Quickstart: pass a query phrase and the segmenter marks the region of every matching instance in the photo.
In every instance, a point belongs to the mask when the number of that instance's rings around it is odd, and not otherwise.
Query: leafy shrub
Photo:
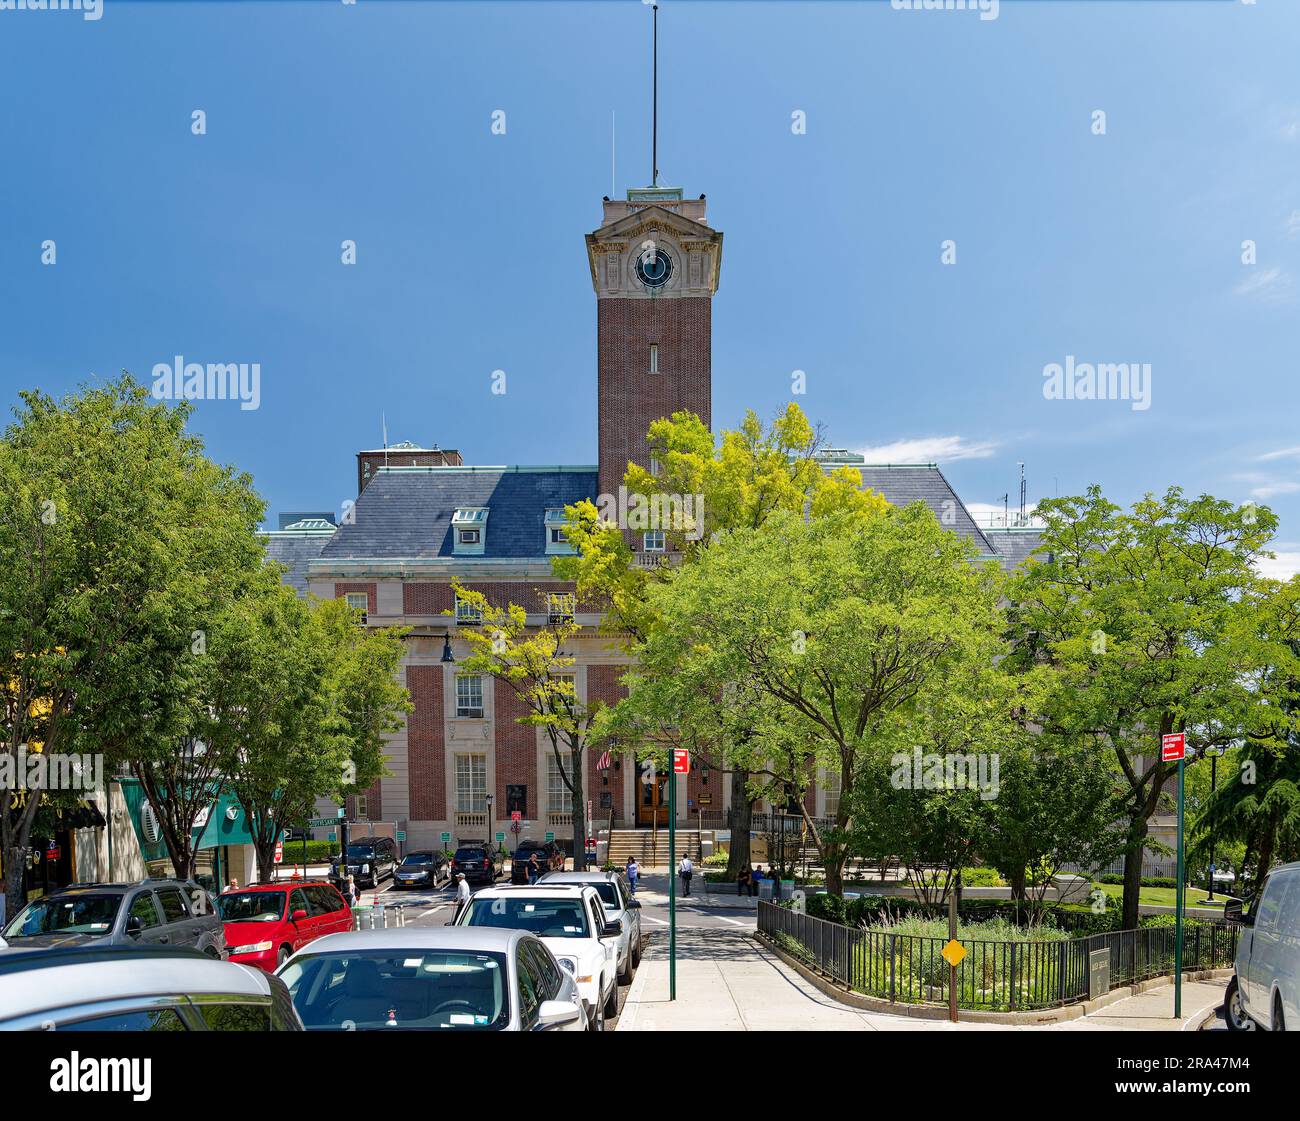
[[[1005,882],[995,868],[987,867],[962,868],[962,881],[965,887],[996,887],[1005,886]]]
[[[701,863],[706,867],[726,867],[728,860],[728,854],[725,852],[716,852],[705,858]]]

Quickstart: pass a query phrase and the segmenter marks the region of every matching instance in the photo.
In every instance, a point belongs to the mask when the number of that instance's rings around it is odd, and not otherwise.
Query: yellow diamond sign
[[[957,967],[967,954],[967,952],[961,944],[955,940],[950,940],[943,948],[941,952],[942,957],[953,967]]]

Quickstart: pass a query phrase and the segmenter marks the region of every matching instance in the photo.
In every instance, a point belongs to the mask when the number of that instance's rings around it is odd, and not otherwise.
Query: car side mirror
[[[541,1003],[538,1012],[538,1027],[543,1028],[559,1027],[577,1022],[581,1015],[581,1011],[577,1004],[568,1001],[548,1000]]]
[[[308,916],[306,911],[301,909],[293,911],[291,917],[291,921],[296,923],[307,918]]]
[[[126,924],[125,931],[128,935],[139,935],[143,930],[143,921],[137,916],[132,915],[128,917]]]
[[[633,898],[627,901],[627,909],[632,910],[638,910],[642,908],[642,905],[639,899]]]
[[[1253,916],[1245,912],[1245,905],[1243,899],[1233,897],[1226,900],[1224,904],[1224,920],[1230,923],[1247,926],[1253,925]]]
[[[605,923],[602,932],[603,937],[620,935],[622,932],[622,921],[616,919]]]

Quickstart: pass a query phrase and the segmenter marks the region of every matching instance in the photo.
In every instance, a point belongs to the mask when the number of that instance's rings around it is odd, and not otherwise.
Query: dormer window
[[[465,507],[456,509],[452,519],[454,553],[460,555],[482,555],[484,551],[484,540],[489,510],[484,507]]]
[[[545,536],[545,552],[549,555],[573,555],[575,550],[567,538],[565,530],[571,523],[563,507],[546,509],[544,522]]]

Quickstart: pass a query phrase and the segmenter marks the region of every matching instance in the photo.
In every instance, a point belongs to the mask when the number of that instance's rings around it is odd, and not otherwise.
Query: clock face
[[[660,247],[642,253],[636,260],[635,271],[638,280],[647,288],[658,289],[667,284],[671,277],[673,269],[673,261],[671,256]]]

